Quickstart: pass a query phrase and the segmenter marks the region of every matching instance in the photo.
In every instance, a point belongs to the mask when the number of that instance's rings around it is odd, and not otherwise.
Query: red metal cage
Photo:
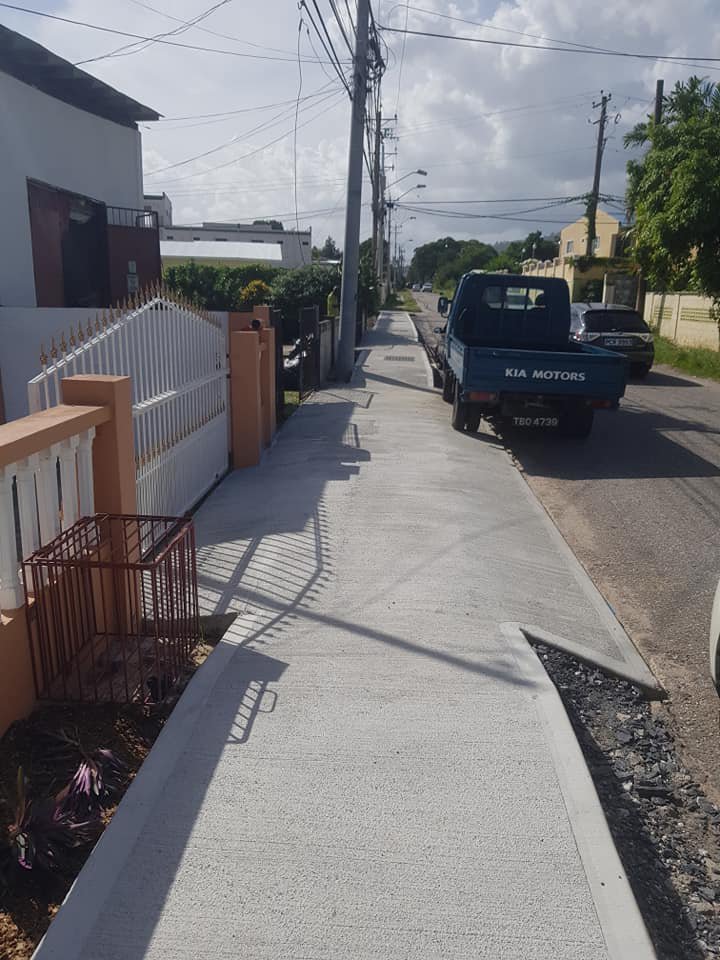
[[[191,520],[165,517],[101,514],[78,521],[23,563],[33,670],[38,699],[64,701],[156,702],[163,699],[176,685],[190,659],[191,649],[200,637],[194,528]]]

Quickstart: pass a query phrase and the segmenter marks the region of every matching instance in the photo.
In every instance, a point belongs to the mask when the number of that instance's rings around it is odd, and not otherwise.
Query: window
[[[595,237],[592,242],[592,251],[593,253],[597,252],[598,249],[600,244],[600,241],[598,237]]]
[[[566,246],[565,251],[566,255],[571,254],[573,253],[574,249],[574,242],[573,240],[569,240],[566,242]]]
[[[200,241],[201,239],[201,237],[197,236],[193,236],[193,241]]]
[[[609,309],[584,312],[584,325],[587,332],[602,333],[646,333],[651,332],[641,316],[637,312],[629,310],[625,311]]]
[[[173,240],[174,238],[174,236],[172,235],[167,235],[166,239],[169,240]]]
[[[302,241],[302,245],[307,246],[309,246],[309,241]]]
[[[226,242],[228,238],[222,237],[214,239],[218,242]]]

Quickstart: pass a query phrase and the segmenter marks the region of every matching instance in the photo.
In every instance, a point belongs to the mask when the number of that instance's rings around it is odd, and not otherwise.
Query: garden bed
[[[86,704],[40,707],[29,717],[14,724],[0,741],[0,832],[4,869],[0,876],[0,960],[29,960],[55,914],[160,733],[182,690],[222,636],[222,630],[206,631],[204,641],[194,648],[191,664],[175,694],[161,704]],[[92,818],[91,836],[87,841],[59,852],[54,869],[46,869],[36,861],[31,870],[17,865],[17,858],[8,853],[8,837],[17,817],[18,773],[21,769],[27,801],[37,808],[61,792],[72,778],[77,761],[73,764],[57,735],[79,741],[84,755],[93,756],[100,750],[110,751],[114,759],[112,799]]]

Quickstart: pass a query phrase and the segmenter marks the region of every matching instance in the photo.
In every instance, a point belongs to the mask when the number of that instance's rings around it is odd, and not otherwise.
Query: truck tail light
[[[572,335],[577,341],[586,342],[591,342],[598,339],[600,336],[600,334],[586,331],[582,330]]]
[[[493,403],[497,401],[499,396],[497,392],[472,391],[467,394],[467,400],[472,402]]]

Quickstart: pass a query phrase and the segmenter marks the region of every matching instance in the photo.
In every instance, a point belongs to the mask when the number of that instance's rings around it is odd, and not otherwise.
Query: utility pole
[[[601,111],[600,118],[597,122],[598,132],[593,185],[587,210],[588,229],[587,254],[591,258],[594,254],[594,242],[597,236],[596,223],[599,198],[602,160],[605,144],[605,132],[607,124],[607,106],[612,97],[611,94],[604,94],[601,90],[601,102],[592,104],[594,109],[600,107]]]
[[[376,268],[378,257],[379,232],[382,215],[381,198],[382,194],[381,171],[382,120],[380,109],[377,109],[375,119],[375,133],[373,167],[372,188],[373,192],[372,201],[373,224],[372,231],[372,248],[373,264]]]
[[[388,233],[386,249],[387,249],[387,267],[388,289],[388,295],[393,292],[392,259],[392,220],[393,202],[388,200],[387,205],[388,216],[387,214],[388,228]]]
[[[369,0],[358,0],[357,7],[352,106],[349,152],[347,193],[341,295],[341,308],[336,375],[341,380],[349,380],[353,371],[358,301],[359,247],[363,168],[363,148],[368,69],[369,9]]]
[[[664,95],[664,79],[658,79],[656,85],[656,91],[654,113],[654,121],[657,126],[662,122],[663,103]]]

